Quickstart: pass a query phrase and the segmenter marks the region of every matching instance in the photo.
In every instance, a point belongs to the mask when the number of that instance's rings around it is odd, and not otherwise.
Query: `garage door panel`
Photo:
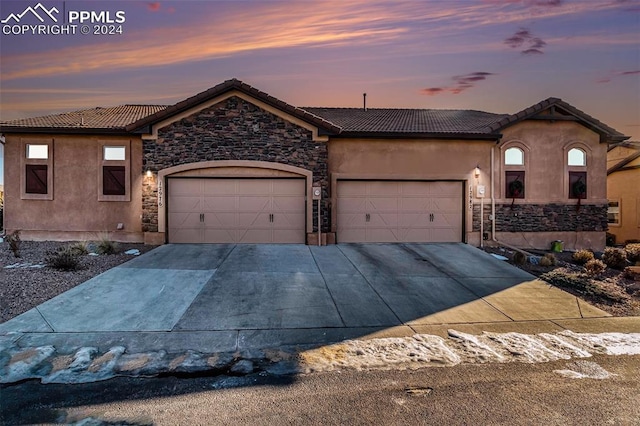
[[[203,242],[203,236],[201,228],[195,228],[187,229],[185,228],[181,229],[169,229],[171,237],[171,242],[176,243],[192,243],[194,242],[199,243]]]
[[[415,182],[410,181],[406,181],[401,184],[400,190],[403,196],[407,197],[409,196],[414,197],[427,198],[430,194],[430,188],[428,185],[424,185],[424,182],[417,181]]]
[[[221,196],[228,195],[232,196],[236,194],[237,190],[235,186],[235,179],[198,179],[201,183],[203,187],[202,190],[202,194],[205,196]]]
[[[369,181],[365,182],[366,188],[366,195],[371,196],[380,197],[387,196],[395,198],[399,192],[399,186],[398,182],[388,181]]]
[[[204,228],[234,228],[237,226],[236,213],[234,212],[208,212],[204,214]]]
[[[237,230],[235,229],[204,228],[203,243],[233,243],[237,241]]]
[[[367,226],[374,227],[397,227],[398,221],[398,216],[395,211],[392,213],[371,213],[369,222],[368,222]]]
[[[374,198],[370,198],[367,200],[366,207],[371,210],[383,212],[396,212],[398,208],[398,199],[390,197],[378,197]]]
[[[174,212],[171,216],[169,222],[169,227],[190,228],[198,228],[201,226],[201,222],[200,215],[195,213],[186,212]]]
[[[238,179],[234,181],[237,188],[237,195],[267,195],[271,193],[272,181],[271,179]]]
[[[397,229],[385,228],[381,228],[369,227],[366,229],[367,237],[367,241],[372,242],[379,242],[384,243],[386,242],[391,243],[400,241],[398,237],[399,237],[399,233]]]
[[[399,228],[399,236],[403,242],[422,242],[429,241],[431,237],[431,230],[425,227],[421,228],[412,227],[410,228]]]
[[[271,200],[270,196],[266,195],[252,195],[248,196],[237,196],[237,207],[238,211],[243,212],[251,211],[252,212],[260,212],[268,210],[270,208]]]
[[[237,209],[236,202],[238,198],[232,195],[226,196],[206,196],[206,194],[203,198],[203,210],[213,212],[225,212],[234,211]]]
[[[430,218],[428,213],[402,213],[398,215],[398,226],[401,227],[416,227],[416,228],[429,226]]]
[[[240,212],[236,214],[237,220],[237,225],[238,229],[253,228],[262,228],[266,229],[271,226],[270,217],[270,213],[264,212]]]
[[[460,242],[460,235],[451,228],[435,228],[431,230],[431,241],[436,242]]]
[[[431,200],[426,198],[409,197],[399,199],[399,211],[412,211],[417,212],[426,211],[431,208]]]
[[[274,197],[272,207],[272,212],[288,212],[303,213],[305,210],[305,204],[304,199],[301,199],[301,197],[283,196]]]
[[[303,226],[304,228],[305,220],[304,216],[297,214],[277,213],[273,213],[273,222],[272,224],[274,229],[298,229]]]

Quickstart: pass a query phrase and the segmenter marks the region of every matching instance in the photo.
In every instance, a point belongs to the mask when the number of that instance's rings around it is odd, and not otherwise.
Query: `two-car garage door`
[[[306,238],[305,229],[305,179],[233,178],[169,178],[168,183],[168,239],[170,243],[304,243]]]
[[[462,242],[463,206],[463,186],[461,181],[338,181],[337,190],[337,242]]]

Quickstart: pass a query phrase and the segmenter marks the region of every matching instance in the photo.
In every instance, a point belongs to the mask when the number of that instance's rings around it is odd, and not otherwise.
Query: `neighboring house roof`
[[[126,126],[131,123],[167,108],[167,105],[123,105],[114,107],[105,108],[99,107],[60,114],[0,122],[0,129],[5,132],[12,131],[20,131],[53,132],[61,130],[82,133],[97,131],[102,133],[117,130],[125,131]]]
[[[640,142],[636,141],[630,141],[614,145],[612,148],[613,149],[620,147],[629,148],[635,151],[614,165],[607,170],[607,175],[620,171],[625,170],[638,169],[640,166],[626,166],[631,163],[640,157]]]
[[[236,79],[230,79],[196,95],[170,106],[156,105],[126,105],[109,108],[97,108],[56,115],[0,122],[0,132],[30,132],[43,133],[47,132],[100,133],[145,133],[150,131],[152,125],[186,111],[233,90],[243,93],[317,127],[323,134],[352,136],[393,137],[434,137],[451,138],[500,139],[502,130],[523,120],[538,119],[557,121],[576,121],[598,133],[604,142],[620,142],[629,138],[558,98],[549,98],[515,114],[509,115],[470,110],[402,109],[375,108],[371,109],[311,107],[299,108],[291,105]]]
[[[529,119],[542,119],[552,121],[577,121],[601,135],[601,140],[612,142],[619,142],[629,138],[582,111],[567,103],[558,98],[551,97],[514,114],[506,117],[490,126],[490,130],[498,131],[524,120]],[[546,110],[550,110],[550,114],[544,115],[539,115],[539,113]]]
[[[488,126],[507,116],[506,115],[470,110],[405,109],[349,108],[303,107],[305,110],[334,123],[342,128],[341,134],[347,135],[376,133],[391,134],[448,134],[491,135],[499,138],[499,134],[488,130]]]
[[[320,117],[314,115],[300,108],[291,105],[234,78],[226,81],[196,95],[186,99],[152,115],[143,118],[127,126],[127,130],[134,132],[138,132],[153,124],[180,113],[232,90],[236,90],[246,94],[284,112],[332,133],[339,133],[341,130],[338,126]]]

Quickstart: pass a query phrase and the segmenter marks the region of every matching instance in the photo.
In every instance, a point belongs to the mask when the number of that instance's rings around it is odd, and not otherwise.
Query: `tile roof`
[[[352,136],[365,135],[384,137],[411,136],[454,138],[452,137],[490,139],[499,138],[502,130],[522,120],[547,118],[537,115],[547,109],[552,110],[548,120],[560,119],[577,121],[599,134],[604,142],[620,142],[629,138],[558,98],[549,98],[515,114],[500,114],[471,110],[405,109],[380,109],[307,107],[299,108],[291,105],[236,79],[231,79],[171,106],[157,105],[125,105],[108,108],[96,108],[55,115],[0,122],[0,131],[51,132],[144,133],[149,131],[150,126],[172,116],[182,113],[201,104],[233,90],[243,93],[319,128],[324,134]]]
[[[467,110],[410,109],[345,108],[303,107],[304,110],[334,123],[342,128],[342,133],[348,134],[359,133],[397,133],[430,134],[448,133],[461,134],[493,134],[488,127],[509,115],[495,114],[481,111]]]
[[[0,122],[0,126],[4,132],[9,129],[21,130],[21,128],[62,129],[95,130],[99,129],[110,130],[124,130],[127,125],[142,118],[158,112],[167,108],[165,105],[122,105],[120,106],[104,108],[100,107],[52,115],[6,121]]]
[[[614,173],[621,170],[626,170],[625,166],[639,158],[640,158],[640,141],[628,141],[612,145],[610,150],[619,147],[629,148],[633,150],[630,155],[611,167],[607,171],[607,175]]]

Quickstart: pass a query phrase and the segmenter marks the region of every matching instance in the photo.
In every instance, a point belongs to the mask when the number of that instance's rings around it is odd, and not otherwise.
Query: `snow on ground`
[[[19,348],[13,339],[0,348],[0,383],[11,383],[29,379],[39,379],[44,383],[87,383],[119,376],[156,376],[161,374],[208,373],[244,375],[259,372],[267,372],[278,375],[349,369],[414,369],[432,366],[444,367],[461,364],[518,362],[533,363],[568,360],[567,368],[555,372],[569,378],[605,379],[612,376],[593,362],[582,360],[595,354],[616,355],[640,355],[640,333],[607,333],[593,334],[568,331],[535,334],[483,332],[477,336],[450,329],[447,338],[433,335],[418,334],[408,337],[351,340],[307,350],[294,346],[242,353],[202,353],[191,351],[170,354],[163,350],[152,352],[130,353],[122,346],[115,346],[103,353],[94,347],[81,347],[72,354],[59,354],[53,346]]]
[[[594,354],[621,355],[631,355],[640,354],[640,333],[611,333],[589,334],[566,331],[555,334],[544,333],[533,335],[512,332],[508,333],[484,332],[480,335],[473,335],[453,330],[448,330],[449,339],[444,339],[438,336],[417,334],[411,337],[374,339],[370,340],[351,340],[306,351],[300,354],[300,360],[304,371],[326,371],[343,368],[366,369],[376,369],[419,368],[429,366],[451,366],[463,363],[500,363],[513,362],[536,363],[590,357]],[[578,371],[567,370],[561,374],[571,377],[592,377],[578,368],[589,364],[575,364]]]

